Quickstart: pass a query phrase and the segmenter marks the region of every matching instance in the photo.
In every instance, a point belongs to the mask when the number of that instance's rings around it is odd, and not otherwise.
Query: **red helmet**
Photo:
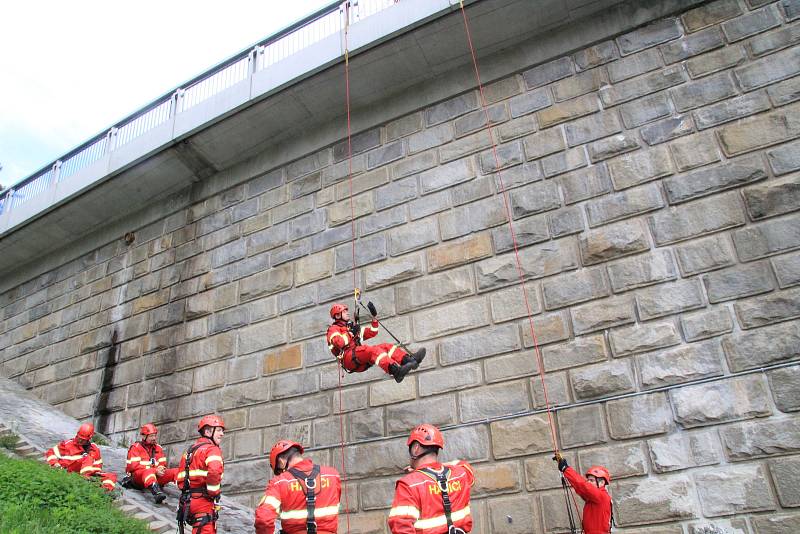
[[[158,429],[155,425],[151,423],[147,423],[141,428],[140,433],[143,436],[145,436],[158,433]]]
[[[592,466],[587,470],[586,475],[592,475],[597,478],[601,478],[605,479],[608,485],[611,481],[611,477],[609,471],[605,467],[601,466]]]
[[[79,428],[76,434],[76,438],[80,438],[86,440],[91,440],[94,433],[94,427],[92,423],[83,423]]]
[[[219,416],[211,414],[213,415],[207,415],[201,418],[198,423],[198,431],[202,433],[202,429],[207,426],[212,427],[220,427],[224,429],[225,425],[223,419]]]
[[[421,424],[413,429],[407,441],[407,446],[410,446],[415,441],[424,446],[436,446],[440,448],[444,448],[444,439],[439,429],[431,424]]]
[[[276,467],[277,465],[277,457],[281,454],[287,451],[293,447],[297,448],[301,454],[305,451],[302,445],[296,442],[289,440],[278,440],[272,448],[269,455],[270,465],[275,475],[279,474]]]
[[[332,319],[335,319],[337,315],[348,309],[348,306],[343,304],[337,303],[333,304],[330,310],[330,315]]]

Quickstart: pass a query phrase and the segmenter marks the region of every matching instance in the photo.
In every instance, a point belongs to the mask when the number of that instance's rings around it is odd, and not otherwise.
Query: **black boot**
[[[159,504],[164,501],[167,497],[158,483],[154,483],[150,486],[150,490],[154,497],[155,504]]]
[[[417,367],[424,360],[426,353],[426,349],[423,347],[418,350],[411,355],[417,363]]]
[[[414,364],[411,361],[402,365],[398,365],[397,363],[392,363],[388,369],[390,374],[394,377],[396,382],[398,383],[402,382],[404,378],[409,372],[415,368]]]

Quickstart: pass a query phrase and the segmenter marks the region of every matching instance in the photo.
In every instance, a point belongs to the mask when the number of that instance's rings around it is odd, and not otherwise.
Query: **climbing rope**
[[[552,441],[554,457],[559,454],[557,436],[551,407],[548,396],[543,362],[532,318],[532,312],[525,286],[524,273],[521,264],[516,237],[512,221],[512,215],[508,195],[502,177],[500,161],[488,111],[488,107],[479,70],[475,48],[472,39],[468,19],[464,5],[463,0],[459,0],[460,9],[462,14],[466,36],[471,55],[472,61],[480,96],[480,101],[484,116],[487,131],[491,144],[500,191],[503,199],[505,211],[512,240],[515,259],[521,289],[527,313],[528,321],[535,352]],[[569,485],[562,475],[562,484],[566,495],[571,495],[577,514],[577,503]],[[568,516],[572,534],[577,532],[568,500]]]

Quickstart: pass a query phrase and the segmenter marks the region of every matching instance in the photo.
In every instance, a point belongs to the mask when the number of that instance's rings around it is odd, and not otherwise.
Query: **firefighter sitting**
[[[340,360],[345,370],[349,372],[363,372],[373,365],[378,365],[385,372],[395,378],[396,382],[401,382],[410,371],[416,369],[425,357],[425,349],[423,348],[410,355],[397,345],[386,343],[379,344],[372,346],[360,344],[362,340],[370,339],[378,334],[379,324],[377,317],[377,311],[374,304],[370,302],[367,307],[372,315],[371,325],[360,327],[351,321],[350,313],[348,307],[343,304],[334,304],[329,311],[334,323],[328,328],[326,336],[329,348],[334,356]]]
[[[275,519],[281,519],[281,532],[287,534],[336,534],[338,527],[338,516],[341,491],[339,474],[333,467],[316,465],[309,459],[303,458],[304,448],[298,443],[287,440],[280,440],[270,450],[270,465],[275,476],[270,480],[255,512],[255,534],[273,534]]]
[[[117,479],[116,474],[102,471],[103,462],[99,447],[90,441],[94,433],[94,426],[90,423],[83,423],[78,429],[75,438],[62,441],[47,451],[44,456],[51,467],[65,469],[69,472],[77,473],[86,478],[96,477],[100,478],[102,487],[107,491],[114,491]]]
[[[392,534],[462,534],[471,531],[473,525],[470,509],[470,491],[474,481],[473,469],[467,462],[461,461],[444,464],[439,462],[438,455],[444,444],[443,436],[437,427],[429,424],[423,424],[413,429],[407,441],[412,471],[397,482],[394,498],[388,519],[388,524]]]
[[[205,415],[198,423],[198,431],[201,436],[182,456],[176,477],[176,482],[181,492],[177,513],[179,532],[183,533],[185,524],[192,525],[192,534],[215,534],[218,515],[217,503],[221,495],[221,482],[224,470],[223,457],[220,447],[221,441],[224,435],[225,425],[221,417],[214,415]]]
[[[576,492],[585,502],[582,517],[582,527],[585,534],[610,534],[613,518],[611,497],[606,488],[611,480],[610,474],[606,468],[601,466],[593,466],[588,469],[584,478],[570,466],[559,452],[553,459],[558,462],[558,468]]]
[[[161,446],[156,442],[158,430],[154,424],[149,423],[140,428],[141,440],[133,444],[128,450],[126,470],[130,482],[122,481],[123,486],[141,490],[148,489],[153,494],[155,503],[159,504],[167,498],[161,487],[175,480],[178,468],[167,469],[167,459]]]

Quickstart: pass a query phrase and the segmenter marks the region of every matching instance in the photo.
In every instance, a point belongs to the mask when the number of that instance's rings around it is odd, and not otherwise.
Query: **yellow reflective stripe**
[[[84,472],[95,471],[100,471],[100,468],[95,467],[91,466],[86,466],[80,470],[80,473],[83,474]]]
[[[150,479],[156,480],[156,476],[153,474],[149,474],[145,479],[145,484],[147,484]]]
[[[211,455],[206,458],[205,463],[207,465],[211,462],[215,461],[219,461],[222,464],[223,460],[221,456],[215,455]]]
[[[388,356],[389,355],[385,352],[383,353],[382,353],[376,358],[375,365],[379,365],[380,361]]]
[[[276,513],[280,513],[281,504],[280,500],[272,496],[264,495],[259,503],[259,506],[265,504],[273,507]]]
[[[390,510],[389,517],[395,517],[399,516],[408,517],[413,517],[414,519],[418,519],[420,515],[420,511],[416,507],[410,506],[397,506],[399,507],[394,507]]]
[[[61,458],[60,449],[59,451],[58,445],[55,445],[53,448],[54,453],[57,458]]]
[[[52,455],[47,457],[47,461],[49,462],[53,460],[57,460],[58,458],[54,455]]]
[[[396,344],[395,346],[394,344],[388,352],[388,356],[391,357],[394,352],[397,348]]]
[[[301,510],[293,510],[280,512],[280,520],[303,519],[307,519],[307,512],[306,508]],[[317,518],[338,515],[339,505],[319,508],[315,509],[314,517]]]
[[[189,472],[189,476],[191,477],[202,476],[206,476],[208,475],[208,471],[204,470],[190,470]]]
[[[158,463],[166,463],[167,461],[166,457],[163,457],[158,460]]]
[[[447,525],[446,515],[442,514],[442,515],[426,519],[419,519],[414,523],[414,527],[418,529],[428,529]],[[465,518],[470,515],[470,507],[466,505],[466,507],[451,514],[452,521],[455,522]]]
[[[100,459],[93,462],[94,465],[102,466],[103,465],[103,461],[104,460]]]
[[[141,461],[141,457],[132,457],[127,460],[127,463],[133,463],[131,462]]]
[[[343,340],[346,346],[347,345],[349,344],[349,336],[345,333],[339,332],[335,332],[330,336],[329,340],[329,344],[333,344],[333,339],[337,336],[342,337]]]
[[[207,490],[211,492],[215,491],[219,491],[221,486],[220,484],[214,485],[210,485],[206,484],[206,486]]]
[[[83,455],[76,455],[72,456],[58,456],[58,458],[63,459],[69,461],[74,461],[83,458]]]

